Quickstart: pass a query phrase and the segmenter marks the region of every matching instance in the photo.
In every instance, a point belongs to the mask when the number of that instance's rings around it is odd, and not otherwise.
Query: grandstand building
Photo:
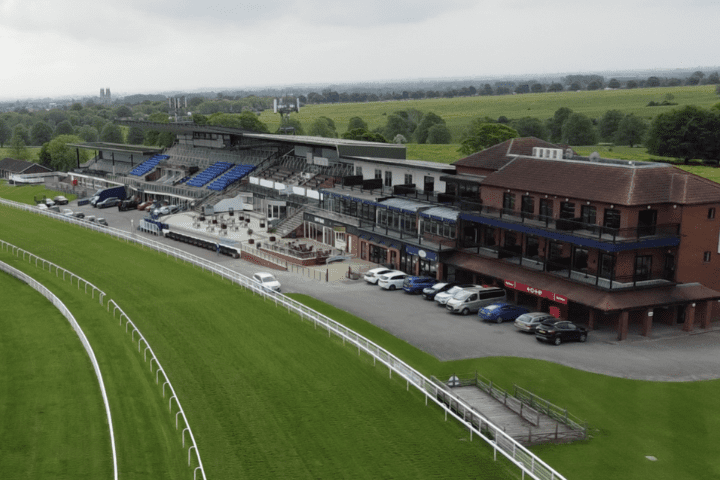
[[[598,328],[615,328],[621,340],[633,331],[649,336],[654,321],[692,330],[697,325],[707,327],[720,317],[720,279],[717,275],[720,234],[720,185],[665,164],[579,157],[567,149],[533,138],[514,139],[450,164],[405,159],[405,146],[336,139],[254,133],[237,129],[186,124],[133,124],[176,133],[177,143],[165,150],[102,144],[77,145],[98,151],[94,159],[70,175],[94,186],[123,184],[142,199],[163,199],[186,206],[199,215],[230,204],[260,218],[258,225],[276,237],[311,239],[325,248],[417,275],[430,275],[440,279],[505,286],[514,301]],[[276,248],[265,251],[287,260],[293,256],[286,250]],[[309,253],[304,251],[301,264],[307,265]]]

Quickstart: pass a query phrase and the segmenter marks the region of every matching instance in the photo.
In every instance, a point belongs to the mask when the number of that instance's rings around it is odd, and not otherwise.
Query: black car
[[[538,341],[543,341],[559,345],[563,342],[574,341],[585,342],[587,339],[587,329],[568,321],[557,321],[552,323],[544,323],[537,327],[535,335]]]
[[[118,206],[118,210],[121,211],[133,210],[137,209],[139,203],[135,200],[130,199],[132,200],[125,200],[119,203]]]
[[[436,294],[442,292],[446,291],[458,284],[454,282],[450,282],[446,283],[442,282],[429,287],[422,289],[422,297],[426,300],[434,300]]]

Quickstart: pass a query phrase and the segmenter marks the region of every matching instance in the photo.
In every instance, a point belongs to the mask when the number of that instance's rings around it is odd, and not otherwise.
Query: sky
[[[609,0],[588,3],[575,0],[365,0],[357,3],[334,0],[123,0],[0,0],[0,98],[36,98],[60,96],[98,96],[100,88],[110,88],[113,95],[169,91],[220,90],[301,84],[334,85],[353,82],[377,82],[408,79],[481,78],[568,73],[702,67],[720,64],[716,50],[720,0],[664,1]]]

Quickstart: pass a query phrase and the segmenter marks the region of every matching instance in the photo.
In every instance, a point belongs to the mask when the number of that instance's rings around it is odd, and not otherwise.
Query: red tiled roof
[[[530,156],[534,147],[547,148],[562,148],[562,147],[534,137],[524,137],[511,139],[466,157],[455,162],[451,165],[496,170],[501,168],[514,158],[520,155],[525,156]]]
[[[549,274],[530,270],[496,259],[486,258],[463,252],[455,252],[444,262],[449,265],[505,280],[514,281],[565,296],[571,301],[607,312],[687,303],[692,301],[715,300],[720,299],[720,293],[698,283],[661,286],[652,288],[615,291],[606,291],[587,285],[580,284]]]
[[[702,178],[672,166],[663,164],[645,165],[635,167],[575,161],[557,161],[523,157],[518,157],[503,168],[487,176],[482,185],[514,190],[521,190],[545,194],[628,206],[663,203],[695,204],[714,202],[720,202],[720,184]]]

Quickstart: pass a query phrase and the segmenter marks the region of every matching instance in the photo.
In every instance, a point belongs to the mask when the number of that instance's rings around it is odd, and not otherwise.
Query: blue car
[[[477,312],[481,320],[494,322],[499,324],[505,321],[513,321],[518,317],[529,312],[527,308],[522,307],[506,303],[495,303],[482,308]]]
[[[422,293],[425,288],[430,287],[436,284],[437,280],[431,277],[421,276],[409,276],[405,278],[403,285],[403,290],[407,293],[414,294],[418,294]]]

